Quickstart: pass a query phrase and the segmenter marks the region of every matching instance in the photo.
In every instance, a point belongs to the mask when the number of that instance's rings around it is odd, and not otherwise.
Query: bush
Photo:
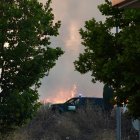
[[[116,134],[115,129],[116,131],[116,125],[115,113],[111,116],[101,110],[100,108],[96,107],[95,109],[88,107],[84,109],[81,109],[76,112],[69,112],[61,114],[57,113],[54,113],[44,106],[38,112],[36,116],[33,120],[29,122],[27,126],[25,126],[17,131],[13,134],[9,136],[6,140],[94,140],[115,140]],[[131,126],[131,119],[123,115],[122,118],[122,140],[136,140],[138,139],[137,134]]]

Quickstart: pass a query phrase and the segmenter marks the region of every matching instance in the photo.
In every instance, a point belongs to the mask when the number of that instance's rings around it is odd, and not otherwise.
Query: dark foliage
[[[85,48],[84,52],[80,55],[78,60],[74,62],[76,70],[83,74],[91,71],[92,81],[94,82],[99,81],[104,83],[110,85],[114,92],[115,100],[116,104],[120,105],[123,103],[128,103],[129,113],[134,117],[140,117],[140,77],[140,71],[139,73],[140,65],[140,9],[119,9],[116,7],[112,7],[111,2],[106,0],[106,3],[99,6],[99,9],[102,14],[106,16],[106,20],[103,22],[98,22],[94,19],[85,22],[85,27],[82,29],[80,29],[81,39],[82,37],[82,43]],[[113,27],[119,27],[120,31],[117,33],[112,33]]]
[[[25,123],[29,119],[31,118],[38,108],[39,104],[38,99],[38,92],[37,90],[40,85],[40,78],[42,78],[46,75],[48,75],[50,69],[54,66],[56,61],[61,54],[64,54],[60,48],[51,48],[50,43],[50,36],[58,36],[58,29],[60,26],[60,21],[54,24],[54,16],[50,7],[51,0],[48,0],[45,6],[44,6],[36,0],[10,0],[6,1],[2,0],[0,2],[0,63],[0,133],[6,133]]]

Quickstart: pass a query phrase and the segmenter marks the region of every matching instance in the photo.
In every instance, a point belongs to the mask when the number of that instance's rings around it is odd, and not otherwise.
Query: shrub
[[[67,112],[62,114],[56,113],[51,112],[46,106],[43,106],[38,112],[36,116],[33,120],[29,122],[27,126],[25,126],[17,131],[13,134],[9,136],[6,140],[93,140],[91,139],[98,140],[115,140],[116,134],[115,129],[116,131],[116,121],[115,114],[114,112],[111,116],[107,113],[102,111],[100,108],[96,107],[94,109],[89,107],[82,109],[81,109],[76,112]],[[137,133],[132,127],[130,118],[123,115],[122,118],[122,140],[138,140]]]

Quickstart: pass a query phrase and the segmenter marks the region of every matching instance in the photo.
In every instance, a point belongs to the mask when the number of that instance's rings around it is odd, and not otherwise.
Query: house
[[[112,5],[120,8],[125,8],[123,7],[132,8],[140,8],[140,0],[112,0]]]

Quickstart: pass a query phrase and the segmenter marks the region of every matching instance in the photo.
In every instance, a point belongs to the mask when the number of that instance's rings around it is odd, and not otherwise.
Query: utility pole
[[[121,107],[117,106],[116,109],[116,120],[117,124],[116,133],[116,140],[121,140]]]
[[[116,124],[117,122],[116,128],[117,126],[116,131],[116,140],[121,140],[121,106],[120,108],[117,104],[116,111]],[[116,29],[116,33],[118,33],[119,28],[117,25]]]

